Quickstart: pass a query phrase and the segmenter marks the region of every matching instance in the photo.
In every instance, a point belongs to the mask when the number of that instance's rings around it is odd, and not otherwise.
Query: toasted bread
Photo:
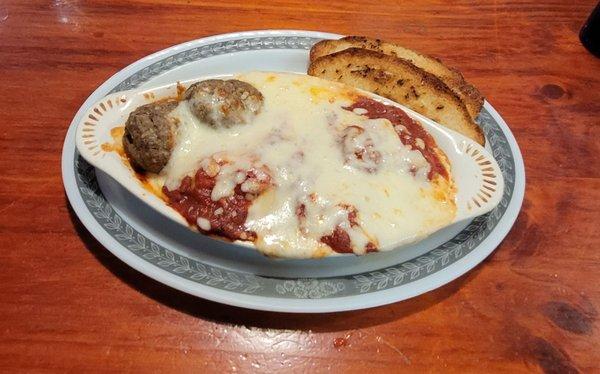
[[[345,83],[380,95],[402,104],[428,117],[441,124],[475,140],[482,145],[485,141],[482,131],[473,120],[460,98],[443,82],[435,76],[417,67],[406,60],[366,49],[356,48],[349,48],[341,51],[319,57],[312,61],[308,70],[308,74],[326,79]]]
[[[437,58],[421,54],[417,52],[395,44],[375,39],[359,36],[350,36],[337,40],[324,40],[314,45],[310,52],[310,62],[322,56],[340,51],[349,48],[362,48],[401,58],[409,61],[418,67],[436,76],[441,80],[463,100],[472,118],[475,120],[482,107],[484,99],[480,92],[473,86],[466,82],[461,73],[454,69],[450,68],[445,65]]]

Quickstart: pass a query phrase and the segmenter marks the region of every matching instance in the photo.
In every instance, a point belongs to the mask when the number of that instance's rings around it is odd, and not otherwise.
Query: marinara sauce
[[[362,114],[370,119],[386,119],[390,121],[399,136],[401,142],[405,145],[409,145],[412,149],[420,151],[423,156],[430,165],[430,170],[427,177],[431,181],[436,174],[441,176],[446,179],[449,179],[449,175],[441,160],[440,156],[435,152],[436,144],[434,139],[423,129],[421,125],[408,116],[402,109],[392,106],[384,104],[369,98],[362,96],[353,104],[343,109],[353,111],[358,108],[366,110],[366,113]],[[417,145],[417,139],[421,139],[424,143],[425,147],[421,148]],[[405,130],[399,126],[404,126]]]
[[[245,240],[256,240],[256,233],[245,228],[245,222],[248,214],[248,210],[252,202],[246,198],[247,194],[241,191],[240,185],[236,185],[233,195],[215,201],[211,200],[211,193],[216,183],[215,178],[207,175],[204,170],[199,169],[193,178],[189,176],[185,177],[177,189],[169,190],[163,186],[163,192],[168,198],[169,204],[182,215],[190,224],[198,226],[201,231],[213,233],[234,240],[240,239]],[[207,231],[198,224],[198,219],[205,219],[210,225]]]

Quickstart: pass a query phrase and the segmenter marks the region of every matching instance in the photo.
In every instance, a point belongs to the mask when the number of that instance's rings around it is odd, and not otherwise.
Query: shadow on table
[[[300,314],[269,312],[253,310],[221,304],[193,296],[169,287],[152,279],[130,267],[104,248],[85,228],[70,206],[68,204],[70,217],[79,236],[87,248],[100,263],[126,284],[148,297],[160,303],[192,316],[214,322],[251,327],[279,329],[309,330],[317,332],[329,332],[362,328],[374,326],[401,319],[432,307],[449,297],[476,276],[478,272],[476,269],[442,287],[415,298],[390,305],[355,311],[332,313],[320,313],[317,319],[314,314]]]

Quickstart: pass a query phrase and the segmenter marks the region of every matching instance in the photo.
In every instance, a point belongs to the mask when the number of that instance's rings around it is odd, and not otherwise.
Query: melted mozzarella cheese
[[[185,176],[192,175],[201,167],[209,176],[216,176],[217,182],[211,197],[215,200],[231,195],[237,184],[251,192],[254,182],[237,172],[263,165],[269,170],[271,187],[256,198],[249,209],[246,226],[257,234],[256,247],[265,254],[283,257],[309,258],[329,255],[332,249],[320,240],[339,226],[349,234],[355,254],[363,254],[367,244],[372,243],[382,250],[389,250],[399,245],[417,240],[450,223],[455,213],[453,194],[435,194],[438,187],[427,179],[430,167],[420,152],[402,144],[391,123],[385,119],[367,119],[358,111],[352,112],[342,108],[352,104],[353,90],[316,78],[292,74],[272,73],[248,73],[234,78],[253,84],[264,96],[263,110],[249,123],[228,128],[214,128],[198,121],[192,114],[184,100],[170,115],[179,121],[175,147],[169,162],[160,175],[169,190],[177,188]],[[356,223],[349,222],[348,205],[356,209]],[[304,211],[301,217],[297,210],[302,204]],[[218,166],[221,160],[228,160],[226,166]],[[200,222],[198,226],[206,226],[206,222]]]

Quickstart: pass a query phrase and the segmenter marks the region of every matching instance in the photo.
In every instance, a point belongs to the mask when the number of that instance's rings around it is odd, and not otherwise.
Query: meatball
[[[150,172],[156,173],[160,172],[167,163],[170,157],[175,139],[175,126],[171,119],[167,118],[167,114],[177,106],[177,102],[173,101],[147,104],[139,107],[130,114],[126,123],[123,139],[123,145],[126,153],[134,167]]]
[[[263,103],[263,95],[255,87],[248,83],[237,80],[226,80],[212,79],[194,83],[188,88],[184,94],[184,99],[188,101],[189,108],[198,119],[214,127],[229,127],[250,122],[255,115],[259,113]]]

